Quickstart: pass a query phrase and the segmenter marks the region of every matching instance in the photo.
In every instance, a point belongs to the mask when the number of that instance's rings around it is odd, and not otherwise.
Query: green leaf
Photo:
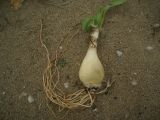
[[[103,23],[105,15],[105,11],[104,8],[101,8],[97,13],[95,17],[94,18],[94,23],[96,26],[101,27]]]
[[[122,4],[126,2],[128,0],[111,0],[111,2],[107,5],[104,7],[100,9],[99,10],[95,16],[88,18],[84,19],[82,22],[82,28],[85,32],[89,32],[92,26],[92,24],[100,28],[101,27],[102,27],[104,20],[106,12],[111,9],[111,8]]]
[[[128,0],[111,0],[111,3],[109,5],[112,7],[120,5],[126,2]]]
[[[91,25],[93,22],[93,18],[87,18],[83,20],[82,23],[82,29],[86,32],[87,32],[91,29]]]

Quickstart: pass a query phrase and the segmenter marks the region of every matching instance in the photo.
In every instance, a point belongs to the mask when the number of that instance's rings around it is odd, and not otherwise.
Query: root
[[[58,51],[59,47],[62,43],[64,39],[61,40],[59,45],[57,48],[56,53],[53,60],[50,60],[50,57],[49,52],[45,44],[43,43],[42,38],[42,32],[43,28],[42,19],[40,22],[41,26],[40,29],[40,33],[39,38],[42,45],[42,47],[44,47],[46,51],[47,63],[46,69],[44,70],[43,77],[43,84],[44,90],[48,99],[52,102],[58,105],[59,105],[60,108],[59,109],[60,111],[64,109],[65,108],[71,109],[81,107],[91,107],[94,101],[94,95],[90,93],[91,92],[85,89],[81,89],[71,94],[66,95],[58,86],[58,84],[60,81],[60,76],[59,69],[57,66],[57,61],[64,55]],[[77,35],[79,31],[76,31],[75,34],[73,34],[67,43],[67,46],[71,40]]]
[[[96,94],[101,94],[106,93],[111,86],[116,82],[114,81],[111,82],[109,79],[107,82],[107,83],[106,87],[102,90],[98,92],[93,93]]]

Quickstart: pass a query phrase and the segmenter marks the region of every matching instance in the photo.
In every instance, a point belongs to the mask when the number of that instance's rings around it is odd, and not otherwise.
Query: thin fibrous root
[[[48,99],[52,102],[60,106],[61,108],[63,108],[58,110],[62,110],[65,108],[74,109],[72,108],[85,107],[91,107],[94,101],[94,97],[93,96],[90,92],[85,89],[82,89],[75,92],[71,94],[66,95],[59,87],[58,89],[58,84],[60,81],[60,74],[59,70],[57,66],[57,61],[63,56],[62,52],[61,55],[58,50],[59,47],[63,41],[63,38],[60,42],[59,46],[58,46],[56,51],[55,58],[52,60],[50,60],[50,57],[49,52],[45,44],[43,43],[42,38],[42,32],[43,28],[42,19],[40,22],[41,25],[40,30],[40,34],[39,38],[42,45],[42,47],[44,47],[46,51],[47,63],[46,69],[44,70],[43,77],[43,84],[44,90]],[[72,35],[69,41],[67,44],[77,35],[79,31],[76,31],[76,33]],[[55,79],[56,78],[58,79]]]

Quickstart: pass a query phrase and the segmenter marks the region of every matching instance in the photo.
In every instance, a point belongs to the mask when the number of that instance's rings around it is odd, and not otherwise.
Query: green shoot
[[[107,5],[106,6],[101,8],[97,11],[96,15],[88,18],[85,18],[82,22],[82,28],[85,32],[89,32],[93,26],[95,26],[99,28],[101,28],[104,22],[105,16],[107,12],[107,11],[116,6],[118,6],[126,2],[128,0],[111,0],[111,2]]]

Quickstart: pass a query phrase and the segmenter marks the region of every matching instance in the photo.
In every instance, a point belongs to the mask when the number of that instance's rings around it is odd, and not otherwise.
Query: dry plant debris
[[[13,8],[13,9],[17,10],[21,7],[24,0],[11,0],[11,4]]]

